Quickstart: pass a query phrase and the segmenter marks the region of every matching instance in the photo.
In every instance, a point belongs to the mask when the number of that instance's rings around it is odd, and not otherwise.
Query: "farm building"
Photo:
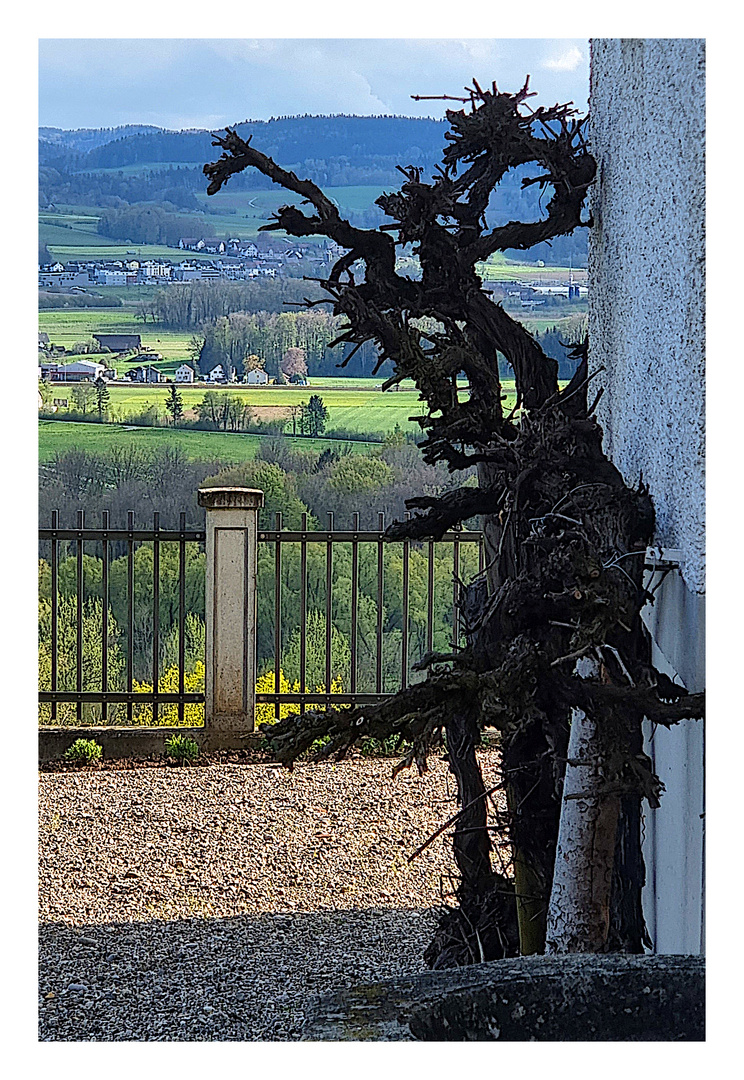
[[[193,383],[195,378],[194,368],[187,364],[182,364],[175,370],[175,382],[180,383]]]
[[[226,381],[225,373],[222,364],[218,364],[207,373],[207,380],[210,382],[222,382]]]
[[[138,334],[126,334],[94,333],[92,336],[98,343],[103,348],[118,352],[141,348],[141,336]]]
[[[92,361],[82,360],[70,364],[64,365],[49,362],[40,364],[40,377],[45,380],[53,382],[78,382],[86,380],[93,381],[104,373],[104,365]]]
[[[253,385],[264,385],[268,384],[269,380],[267,373],[261,369],[253,369],[245,374],[244,378],[244,382]]]

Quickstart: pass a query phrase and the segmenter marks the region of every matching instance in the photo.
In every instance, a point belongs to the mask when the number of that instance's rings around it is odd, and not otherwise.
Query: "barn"
[[[141,346],[141,336],[138,334],[124,334],[94,333],[92,336],[102,348],[106,348],[112,351],[119,352],[134,349],[139,349]]]

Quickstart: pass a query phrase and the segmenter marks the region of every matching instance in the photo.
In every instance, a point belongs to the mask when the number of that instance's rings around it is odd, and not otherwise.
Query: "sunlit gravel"
[[[230,1041],[299,1039],[308,1000],[351,983],[424,970],[421,954],[430,938],[443,892],[450,891],[453,867],[447,830],[409,865],[407,857],[456,810],[453,779],[439,757],[423,777],[404,771],[393,781],[391,760],[367,759],[299,765],[292,771],[268,764],[49,773],[40,775],[40,1040]],[[496,751],[481,753],[486,784],[495,783]]]

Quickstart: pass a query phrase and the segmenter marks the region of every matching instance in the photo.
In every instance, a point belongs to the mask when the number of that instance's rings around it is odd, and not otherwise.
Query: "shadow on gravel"
[[[41,1041],[246,1041],[298,1040],[307,1009],[316,995],[331,992],[356,982],[426,971],[421,956],[434,928],[437,913],[432,909],[369,908],[318,912],[170,921],[124,922],[71,927],[56,923],[41,923],[39,939],[39,1037]]]

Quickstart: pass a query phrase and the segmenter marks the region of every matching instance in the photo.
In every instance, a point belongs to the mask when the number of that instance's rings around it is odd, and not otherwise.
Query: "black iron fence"
[[[257,718],[259,722],[318,705],[347,705],[376,702],[425,675],[417,666],[426,654],[461,645],[460,583],[484,569],[483,534],[454,529],[436,542],[384,541],[385,517],[379,513],[377,531],[361,531],[357,512],[349,529],[336,529],[331,513],[325,529],[309,528],[308,514],[302,514],[299,528],[284,528],[282,514],[275,515],[274,528],[257,531]],[[150,528],[137,528],[131,511],[125,528],[111,529],[108,511],[103,513],[101,528],[90,528],[81,510],[74,528],[61,528],[58,512],[52,514],[51,528],[40,528],[40,722],[45,725],[198,725],[204,723],[205,651],[204,616],[205,530],[187,528],[183,512],[177,530],[162,529],[156,512]]]
[[[425,676],[413,666],[438,644],[448,651],[461,641],[459,599],[464,549],[468,549],[468,576],[484,567],[483,539],[481,532],[450,531],[438,542],[384,541],[384,514],[379,513],[377,531],[360,531],[358,513],[354,514],[351,530],[335,529],[333,513],[329,513],[326,530],[309,530],[307,514],[303,514],[300,529],[285,529],[279,512],[273,530],[259,530],[259,543],[273,546],[273,662],[258,664],[266,673],[258,682],[256,703],[273,706],[273,716],[285,715],[288,706],[332,705],[373,703]],[[311,629],[309,556],[320,547],[322,567],[315,559],[314,578],[325,577],[325,587],[314,590],[315,612],[321,614],[323,664],[311,674],[308,659]],[[292,552],[296,574],[290,635],[298,646],[294,672],[283,671],[287,620],[283,617],[286,594],[285,560]],[[341,625],[348,634],[348,656],[340,660],[334,654],[334,632]],[[413,562],[417,563],[418,579],[415,641],[413,633],[411,574]],[[444,584],[442,580],[442,554],[448,548],[451,561]],[[342,574],[333,572],[340,552],[346,556]],[[443,618],[442,603],[445,590],[450,611]],[[398,610],[391,619],[390,593]],[[385,638],[395,646],[386,656]],[[336,592],[341,592],[341,605],[336,603]],[[270,690],[262,688],[266,682],[274,682]]]
[[[189,692],[186,688],[187,553],[190,545],[203,551],[205,530],[186,529],[186,514],[181,512],[178,530],[160,529],[160,515],[155,511],[151,529],[135,528],[133,511],[128,513],[126,529],[111,529],[109,511],[103,511],[101,529],[87,526],[84,512],[79,510],[75,528],[60,528],[59,513],[54,511],[50,528],[39,529],[40,553],[40,719],[51,724],[94,722],[107,723],[161,722],[164,706],[172,706],[179,725],[186,723],[185,706],[199,705],[203,714],[204,691]],[[175,685],[164,690],[162,677],[163,645],[161,634],[164,602],[161,595],[163,553],[169,551],[168,562],[176,564],[167,601],[175,631]],[[144,622],[151,663],[151,682],[145,682],[145,672],[135,670],[135,647],[139,632],[141,654]],[[136,554],[143,549],[148,553],[147,568]]]

